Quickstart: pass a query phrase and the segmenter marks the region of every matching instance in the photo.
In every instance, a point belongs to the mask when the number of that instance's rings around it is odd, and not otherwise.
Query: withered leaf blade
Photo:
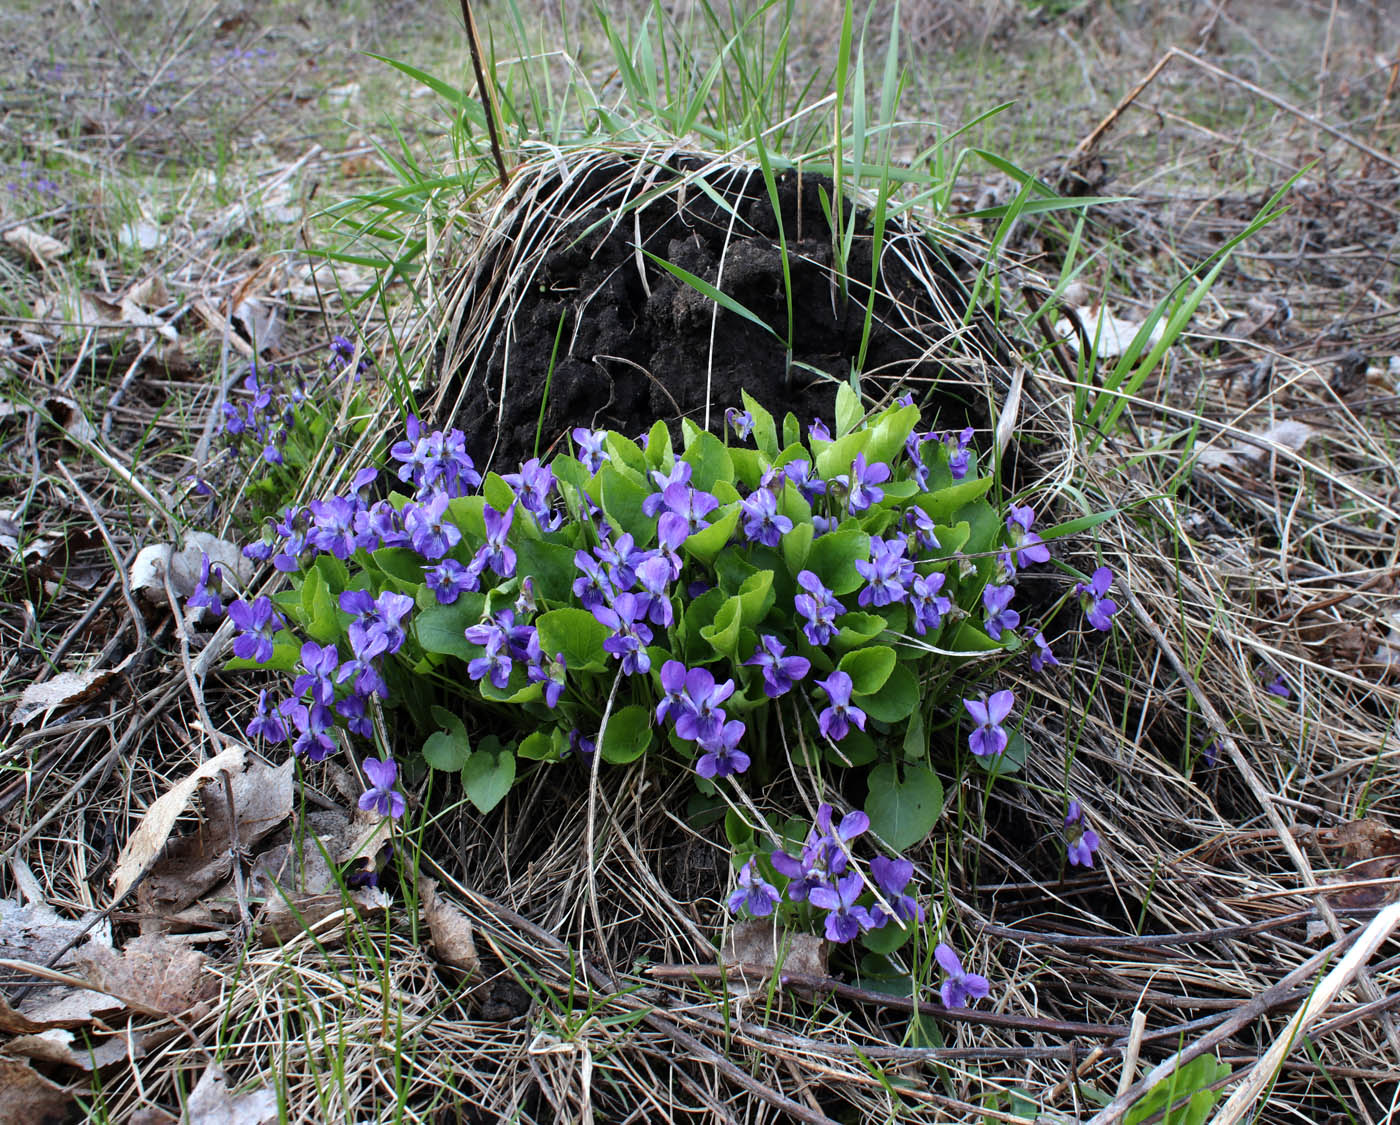
[[[244,1093],[231,1092],[223,1067],[211,1065],[200,1079],[188,1100],[182,1125],[263,1125],[276,1120],[278,1111],[276,1094],[264,1086]]]
[[[768,920],[757,919],[736,924],[720,951],[720,964],[728,968],[734,968],[744,975],[770,976],[776,967],[781,973],[815,977],[827,977],[827,947],[824,940],[815,935],[781,929]]]
[[[150,867],[165,844],[175,823],[200,785],[225,770],[235,774],[242,769],[245,759],[245,749],[235,744],[204,763],[191,774],[153,802],[122,850],[112,879],[114,898],[120,900],[131,888],[137,879]]]
[[[138,654],[131,653],[117,665],[80,671],[64,671],[45,681],[30,684],[21,695],[11,715],[11,721],[17,728],[25,726],[39,716],[48,714],[61,707],[71,707],[94,699],[131,664]]]
[[[207,957],[187,943],[165,935],[151,934],[135,938],[119,953],[109,947],[94,945],[79,950],[75,960],[90,985],[149,1012],[170,1015],[183,1014],[216,993],[219,987],[218,979],[206,971]]]
[[[67,244],[28,225],[18,225],[6,231],[3,236],[6,243],[18,250],[40,265],[48,265],[70,252]]]
[[[419,894],[424,917],[428,925],[432,951],[439,960],[469,976],[474,975],[479,967],[479,960],[474,941],[474,932],[471,922],[461,910],[438,895],[436,881],[423,876],[419,882]]]
[[[294,806],[293,761],[290,757],[276,767],[253,757],[242,772],[231,774],[230,782],[236,815],[230,815],[227,794],[221,779],[215,778],[205,782],[202,794],[206,817],[197,832],[172,840],[137,891],[142,909],[158,915],[175,913],[187,906],[230,874],[235,819],[242,849],[246,850],[269,834],[290,816]]]
[[[64,1125],[69,1119],[68,1109],[73,1099],[69,1092],[36,1072],[24,1061],[0,1057],[0,1125]]]

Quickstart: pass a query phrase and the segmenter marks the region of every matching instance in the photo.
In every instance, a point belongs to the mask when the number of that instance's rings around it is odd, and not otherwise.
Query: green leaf
[[[272,657],[267,661],[260,663],[250,659],[231,657],[222,664],[222,668],[229,671],[246,670],[279,671],[290,671],[300,667],[300,645],[292,642],[274,643]],[[284,630],[279,635],[288,635]]]
[[[739,589],[737,595],[741,604],[741,621],[743,625],[752,627],[758,624],[764,618],[774,602],[775,596],[772,590],[773,571],[765,569],[754,573],[744,580]]]
[[[466,628],[479,622],[485,606],[485,596],[480,594],[463,594],[452,605],[434,605],[420,611],[413,620],[413,628],[419,645],[424,652],[451,655],[467,660],[479,655],[478,649],[467,642],[464,634]]]
[[[485,476],[479,493],[485,500],[486,504],[493,508],[500,514],[504,514],[516,500],[515,493],[507,482],[495,472],[488,472]]]
[[[907,928],[896,919],[887,921],[883,927],[864,933],[861,938],[863,946],[872,952],[886,956],[904,946],[913,935],[918,926],[911,925]]]
[[[650,493],[647,488],[620,472],[610,464],[604,464],[592,485],[597,491],[595,498],[614,527],[632,534],[638,548],[643,547],[654,538],[657,520],[643,514],[643,504]]]
[[[443,707],[434,704],[430,709],[431,716],[440,729],[451,733],[458,734],[464,740],[468,738],[465,724],[460,717]]]
[[[896,664],[883,684],[874,694],[858,695],[855,702],[870,718],[889,723],[898,722],[914,713],[920,701],[920,695],[916,675],[904,664]],[[855,656],[864,650],[857,650],[847,656]]]
[[[841,741],[826,744],[826,756],[828,760],[848,768],[867,765],[876,760],[878,753],[874,740],[869,734],[853,726]]]
[[[732,485],[734,478],[734,466],[729,451],[717,437],[707,431],[700,431],[688,445],[681,459],[692,466],[691,486],[701,491],[711,491],[719,480]]]
[[[919,765],[904,765],[904,780],[900,781],[894,763],[886,763],[872,769],[868,779],[869,790],[864,810],[869,817],[872,830],[895,851],[903,852],[926,838],[936,823],[943,807],[944,796],[942,783],[932,770]]]
[[[801,442],[801,424],[793,413],[787,412],[783,420],[782,443],[785,449]]]
[[[1231,1074],[1231,1068],[1210,1054],[1203,1054],[1192,1060],[1148,1090],[1124,1115],[1124,1125],[1135,1125],[1157,1114],[1162,1114],[1162,1125],[1204,1125],[1223,1093],[1209,1087]],[[1186,1098],[1186,1105],[1170,1108]]]
[[[870,427],[872,432],[864,452],[868,463],[881,462],[889,463],[903,451],[907,439],[920,420],[920,413],[917,407],[912,405],[907,407],[898,407],[883,412],[878,421]],[[888,497],[891,486],[885,485],[885,490]]]
[[[853,431],[864,416],[865,411],[858,395],[848,383],[842,382],[837,387],[835,407],[836,437],[839,438]]]
[[[557,756],[555,741],[551,732],[544,730],[535,730],[528,735],[519,743],[516,753],[519,758],[538,761],[551,760]]]
[[[318,556],[313,565],[321,574],[325,581],[329,592],[333,598],[348,587],[350,580],[349,571],[344,562],[332,555],[323,553]]]
[[[793,577],[807,567],[807,561],[810,555],[810,549],[814,539],[814,526],[810,523],[795,523],[792,530],[781,538],[781,546],[784,562]]]
[[[610,631],[589,612],[578,607],[563,607],[543,613],[535,620],[541,651],[552,654],[563,652],[568,672],[594,672],[606,670],[608,655],[602,644],[610,635]]]
[[[739,596],[735,595],[726,600],[719,610],[712,623],[701,627],[700,636],[707,641],[718,655],[735,659],[742,622],[742,604]]]
[[[771,459],[777,456],[779,448],[776,424],[772,414],[754,399],[747,391],[741,390],[741,397],[744,407],[751,415],[753,419],[752,437],[758,450],[765,454]]]
[[[422,557],[406,548],[390,547],[376,550],[371,556],[372,564],[388,579],[390,584],[400,592],[414,594],[423,584],[424,567]]]
[[[538,539],[525,538],[517,544],[518,574],[532,578],[537,597],[549,603],[568,602],[571,598],[573,580],[578,576],[574,563],[575,548]]]
[[[851,677],[854,693],[862,695],[872,695],[880,690],[888,679],[896,664],[896,655],[893,649],[886,646],[868,646],[846,653],[838,663],[838,669]]]
[[[737,526],[741,513],[740,509],[736,504],[727,511],[722,511],[710,525],[690,535],[683,543],[684,550],[691,556],[708,565],[712,564],[719,553],[725,547]]]
[[[961,481],[930,492],[918,494],[913,500],[938,523],[950,523],[953,515],[968,504],[985,496],[994,481],[990,476]]]
[[[910,716],[908,725],[902,745],[902,752],[905,759],[917,759],[924,758],[928,751],[928,737],[924,718],[921,710],[916,709]]]
[[[842,474],[848,474],[857,455],[863,453],[872,433],[867,430],[861,430],[843,436],[815,451],[815,468],[817,475],[826,480]],[[823,443],[817,442],[813,446],[822,446]]]
[[[422,754],[425,760],[432,769],[447,772],[456,772],[462,770],[472,755],[472,749],[465,730],[457,731],[442,730],[429,735],[422,748]]]
[[[337,639],[341,631],[334,601],[320,569],[314,567],[306,574],[302,589],[302,609],[305,629],[312,639],[322,644],[327,644]]]
[[[732,848],[737,849],[751,843],[754,836],[754,830],[746,818],[737,808],[730,807],[725,815],[725,835]]]
[[[629,705],[611,713],[604,729],[601,750],[603,760],[615,764],[625,764],[633,761],[645,753],[650,744],[652,735],[651,714],[648,708],[635,704]]]
[[[509,749],[502,749],[497,752],[481,749],[472,753],[462,768],[461,775],[464,789],[469,800],[483,813],[491,812],[509,792],[515,778],[516,762],[514,753]]]
[[[669,428],[663,420],[657,420],[650,429],[646,446],[644,451],[648,468],[660,471],[672,455],[672,448]]]
[[[867,644],[886,629],[887,623],[883,616],[857,611],[838,616],[837,622],[840,626],[839,632],[830,644],[835,651],[847,651]]]
[[[608,431],[605,436],[604,445],[614,465],[626,466],[644,477],[651,467],[646,455],[636,442],[614,431]]]
[[[1017,731],[1010,735],[1007,746],[1000,754],[989,756],[973,756],[973,760],[980,769],[987,773],[997,777],[1013,775],[1019,773],[1025,764],[1027,753],[1027,746],[1023,736]]]
[[[862,586],[864,581],[854,567],[855,560],[869,560],[869,535],[853,526],[833,531],[814,540],[806,560],[806,568],[815,573],[822,582],[838,596],[853,592]]]

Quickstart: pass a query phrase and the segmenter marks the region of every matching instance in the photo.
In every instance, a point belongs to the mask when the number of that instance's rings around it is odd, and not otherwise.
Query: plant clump
[[[397,819],[410,807],[403,792],[430,770],[459,775],[468,800],[486,813],[529,771],[647,761],[648,768],[689,771],[700,801],[724,807],[738,885],[727,900],[731,911],[818,930],[836,944],[861,938],[873,953],[891,953],[926,916],[909,850],[930,835],[944,807],[941,777],[979,770],[990,783],[1015,773],[1025,758],[1013,689],[985,690],[994,670],[1022,654],[1040,671],[1057,663],[1047,640],[1012,607],[1019,570],[1052,561],[1030,506],[997,503],[994,474],[980,473],[973,432],[920,431],[920,412],[909,397],[866,419],[856,393],[840,388],[834,425],[775,419],[752,398],[727,416],[732,443],[686,423],[679,452],[661,421],[640,437],[575,428],[573,450],[502,475],[478,472],[460,432],[429,431],[414,418],[388,453],[392,493],[375,499],[382,470],[361,469],[345,492],[287,510],[244,553],[292,576],[282,593],[230,600],[235,666],[282,671],[291,681],[280,699],[263,690],[247,734],[316,762],[357,746],[369,783],[360,806]],[[763,812],[755,801],[792,771],[834,778],[844,793],[863,775],[869,798],[841,816],[825,802],[811,824]],[[1103,567],[1075,590],[1094,629],[1112,628],[1111,573]],[[945,943],[939,947],[949,1005],[987,994]],[[1099,841],[1074,799],[1064,838],[1070,863],[1091,864]],[[383,712],[420,724],[419,739],[387,738]],[[226,595],[210,572],[193,600],[213,613]],[[874,855],[857,856],[856,839],[870,839]]]

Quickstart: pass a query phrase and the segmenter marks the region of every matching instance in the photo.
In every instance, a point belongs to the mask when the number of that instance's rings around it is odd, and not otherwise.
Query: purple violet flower
[[[906,924],[924,921],[925,912],[914,897],[905,893],[913,875],[913,863],[901,857],[889,858],[877,855],[870,862],[870,870],[876,885],[885,899],[892,913],[878,903],[870,910],[875,926],[881,927],[892,918]]]
[[[613,632],[603,643],[604,649],[620,659],[623,675],[646,674],[650,668],[650,657],[645,647],[653,639],[651,630],[644,620],[646,607],[635,594],[625,593],[617,596],[611,606],[593,606],[593,616]]]
[[[744,520],[744,534],[749,540],[771,548],[779,547],[782,536],[793,530],[792,520],[777,512],[777,499],[771,491],[760,488],[740,502]]]
[[[268,689],[261,689],[254,716],[245,729],[246,736],[251,739],[260,737],[268,743],[275,744],[287,741],[288,731],[277,706],[271,703]]]
[[[733,678],[718,684],[708,668],[698,667],[686,671],[685,688],[678,701],[679,714],[675,718],[675,728],[679,737],[706,745],[719,738],[724,729],[726,716],[722,705],[732,694],[735,688]]]
[[[847,505],[850,513],[859,514],[883,499],[884,491],[879,486],[891,478],[890,466],[882,461],[867,465],[864,452],[857,455],[852,465],[848,483],[846,474],[838,476],[835,481],[848,487]]]
[[[480,573],[487,566],[501,578],[513,577],[516,570],[517,558],[515,550],[508,545],[507,538],[514,518],[516,504],[512,503],[503,514],[488,504],[484,509],[486,540],[473,559],[473,569],[480,563]]]
[[[776,888],[764,880],[754,858],[750,858],[739,871],[738,886],[728,898],[727,905],[730,912],[737,915],[742,909],[754,918],[771,916],[779,901],[779,894]]]
[[[1017,563],[1021,567],[1036,563],[1044,563],[1050,560],[1050,550],[1040,535],[1032,531],[1035,516],[1034,509],[1028,506],[1018,507],[1013,506],[1006,518],[1006,524],[1012,547],[1017,548]]]
[[[571,435],[576,445],[578,458],[590,475],[596,475],[604,463],[610,460],[610,456],[604,449],[605,430],[593,431],[583,427],[577,427],[572,430]]]
[[[868,582],[858,596],[858,605],[881,607],[905,600],[907,592],[906,587],[915,578],[914,563],[904,557],[906,542],[903,538],[887,540],[872,536],[869,547],[870,561],[859,559],[854,560],[855,569]]]
[[[952,607],[951,598],[939,595],[947,579],[943,572],[933,572],[926,576],[916,574],[910,585],[909,603],[913,613],[913,625],[916,633],[922,636],[929,630],[939,628]]]
[[[654,519],[666,504],[666,492],[672,485],[688,485],[692,474],[692,466],[687,462],[677,460],[668,474],[653,470],[649,475],[658,490],[644,498],[642,509],[644,515]]]
[[[1260,674],[1260,679],[1264,684],[1264,688],[1266,692],[1282,699],[1290,699],[1293,694],[1282,672],[1276,672],[1273,680],[1266,682],[1267,672]]]
[[[642,588],[641,597],[646,599],[648,620],[662,628],[669,628],[674,622],[674,609],[669,593],[669,585],[673,577],[671,562],[666,557],[658,552],[638,564],[635,571],[635,578]]]
[[[260,596],[250,605],[240,598],[228,605],[228,616],[241,631],[239,636],[234,639],[233,650],[236,657],[262,664],[271,659],[274,651],[273,636],[286,627],[285,619],[274,609],[270,597]]]
[[[832,439],[832,435],[824,422],[819,418],[814,418],[808,429],[809,440],[818,440],[830,442]]]
[[[834,887],[827,885],[815,887],[808,893],[808,899],[814,907],[828,911],[825,923],[825,932],[828,940],[838,943],[850,942],[862,932],[874,928],[875,922],[866,908],[855,904],[864,889],[864,880],[859,872],[852,870],[839,878]]]
[[[971,455],[968,449],[969,444],[974,434],[973,427],[968,427],[956,435],[950,434],[946,435],[943,440],[948,453],[948,465],[953,481],[959,481],[965,479],[971,469]]]
[[[758,666],[762,671],[765,694],[770,698],[776,698],[790,691],[796,682],[804,679],[810,670],[810,660],[799,655],[783,656],[786,646],[774,634],[762,634],[759,638],[759,644],[750,658],[744,662],[746,666]]]
[[[659,675],[664,694],[655,711],[655,721],[660,724],[690,701],[685,693],[687,670],[682,661],[668,660],[662,666]]]
[[[1093,857],[1099,846],[1100,839],[1097,833],[1083,824],[1083,811],[1078,799],[1071,799],[1064,822],[1067,845],[1067,857],[1070,865],[1081,865],[1089,868],[1093,868]]]
[[[1049,666],[1058,666],[1059,662],[1040,630],[1031,631],[1030,640],[1035,647],[1031,654],[1030,664],[1033,671],[1040,672]]]
[[[397,781],[398,767],[391,757],[383,760],[368,758],[362,763],[365,773],[373,786],[359,797],[358,806],[362,811],[375,811],[382,817],[400,818],[405,810],[405,797],[394,787]]]
[[[699,776],[711,780],[745,772],[750,764],[750,756],[737,748],[745,733],[745,724],[739,720],[726,721],[715,736],[700,742],[700,747],[704,752],[697,762],[695,771]]]
[[[563,652],[557,653],[552,658],[542,652],[537,631],[532,629],[530,640],[526,649],[527,664],[526,669],[527,679],[531,682],[539,682],[544,684],[543,696],[546,706],[552,709],[556,707],[566,684],[566,662]]]
[[[203,608],[213,617],[223,616],[223,598],[229,591],[222,568],[211,563],[207,553],[201,551],[201,570],[195,589],[189,597],[186,604],[189,609]]]
[[[461,539],[461,531],[455,524],[444,520],[449,504],[449,497],[446,492],[436,492],[420,503],[411,503],[404,508],[402,515],[404,528],[413,550],[425,559],[435,561],[444,557]]]
[[[410,595],[385,590],[377,599],[367,590],[348,590],[341,593],[338,599],[340,610],[355,616],[347,630],[352,653],[361,661],[370,661],[384,654],[394,654],[407,638],[401,622],[414,608],[414,600]]]
[[[608,605],[616,595],[611,583],[600,564],[587,552],[580,550],[575,553],[574,559],[575,567],[582,575],[572,583],[572,590],[582,607],[592,612],[598,607]]]
[[[313,702],[329,708],[334,700],[336,671],[339,666],[339,655],[335,644],[320,645],[313,641],[307,641],[301,646],[300,659],[305,672],[297,677],[293,684],[293,690],[298,697],[310,692]]]
[[[783,475],[796,486],[804,498],[811,504],[818,497],[825,494],[827,490],[826,482],[813,475],[811,463],[803,458],[789,462],[782,467]]]
[[[803,631],[809,642],[818,647],[824,646],[839,632],[835,625],[836,616],[845,613],[845,607],[835,599],[833,591],[824,587],[817,575],[809,570],[802,570],[797,577],[798,583],[806,593],[796,595],[794,601],[795,608],[808,620],[803,626]]]
[[[985,695],[979,700],[963,699],[963,705],[977,726],[969,735],[969,747],[974,755],[988,757],[1001,753],[1007,746],[1009,738],[1001,724],[1010,714],[1014,706],[1014,693],[1008,689],[993,693],[989,700]]]
[[[754,422],[751,412],[747,410],[741,410],[731,407],[726,409],[725,414],[726,421],[733,430],[740,441],[747,440],[752,430]]]
[[[941,986],[940,991],[944,1006],[948,1008],[965,1007],[969,999],[974,1000],[987,996],[991,988],[986,978],[978,974],[965,972],[960,959],[954,950],[947,944],[940,942],[935,949],[935,958],[947,977]]]
[[[475,592],[479,587],[479,571],[475,572],[449,556],[435,566],[425,569],[424,576],[426,585],[435,595],[438,604],[446,605],[455,603],[463,592]]]
[[[1003,632],[1013,630],[1020,624],[1020,617],[1018,612],[1009,608],[1009,604],[1015,593],[1014,587],[1006,586],[988,585],[983,589],[982,600],[985,612],[985,628],[988,635],[995,640],[999,640]]]
[[[1098,631],[1109,631],[1112,627],[1112,618],[1118,610],[1118,603],[1106,596],[1113,582],[1113,574],[1107,566],[1096,569],[1090,582],[1077,584],[1075,590],[1090,625]]]
[[[658,525],[658,539],[674,551],[691,535],[709,525],[708,515],[718,507],[718,500],[710,493],[694,489],[688,485],[673,484],[668,486],[662,495],[667,509],[660,517]]]
[[[502,479],[513,489],[521,505],[535,517],[541,527],[546,531],[558,529],[563,517],[551,510],[551,496],[556,483],[551,467],[541,464],[538,458],[532,458],[522,465],[520,472],[503,475]]]
[[[846,737],[852,723],[861,729],[865,729],[866,714],[851,702],[853,683],[849,674],[839,670],[834,671],[824,680],[815,681],[828,695],[830,705],[819,714],[819,727],[823,735],[834,741],[841,741]]]

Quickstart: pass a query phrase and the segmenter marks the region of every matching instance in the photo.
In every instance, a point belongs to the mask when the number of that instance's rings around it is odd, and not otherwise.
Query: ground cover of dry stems
[[[1339,145],[1292,198],[1294,209],[1238,255],[1160,377],[1132,399],[1129,425],[1051,474],[1078,489],[1058,501],[1065,516],[1113,508],[1118,514],[1076,543],[1075,565],[1102,557],[1131,590],[1116,639],[1078,651],[1072,673],[1015,685],[1029,696],[1025,785],[956,794],[958,814],[988,828],[979,848],[941,848],[937,903],[996,990],[988,1011],[938,1020],[943,1046],[908,1046],[909,1013],[893,999],[848,983],[753,989],[741,1000],[703,972],[648,973],[654,965],[713,967],[727,863],[718,839],[685,825],[668,784],[637,767],[601,777],[592,855],[586,841],[587,788],[537,783],[491,820],[445,814],[424,834],[424,864],[475,926],[482,971],[467,983],[432,956],[411,897],[363,920],[342,913],[276,947],[244,946],[219,928],[193,939],[213,956],[214,1003],[141,1057],[102,1073],[103,1104],[114,1121],[156,1104],[173,1107],[218,1047],[235,1079],[279,1086],[289,1120],[335,1120],[365,1111],[412,1120],[776,1120],[788,1116],[946,1121],[1010,1118],[1010,1090],[1024,1091],[1042,1113],[1086,1120],[1095,1111],[1076,1082],[1119,1091],[1125,1052],[1151,1067],[1244,1017],[1214,1049],[1239,1079],[1279,1037],[1328,967],[1317,956],[1394,898],[1394,867],[1344,848],[1348,821],[1400,822],[1391,623],[1396,607],[1396,377],[1386,360],[1400,351],[1393,264],[1395,176]],[[212,675],[191,684],[171,617],[138,609],[122,578],[137,547],[165,529],[132,480],[160,499],[189,465],[139,437],[158,415],[128,398],[101,441],[76,447],[33,414],[7,433],[13,478],[65,549],[49,565],[69,578],[55,599],[20,593],[5,604],[6,693],[72,664],[138,655],[100,699],[5,735],[4,854],[38,875],[51,905],[73,915],[104,906],[111,859],[149,803],[239,729],[251,698],[246,684]],[[1392,942],[1363,967],[1283,1064],[1260,1120],[1384,1119],[1393,1112],[1400,1048],[1394,1014],[1400,959]],[[1216,190],[1136,195],[1091,228],[1111,294],[1155,299],[1174,259],[1196,261],[1245,223],[1267,193],[1223,173]],[[4,361],[37,391],[81,371],[78,395],[98,418],[122,376],[95,358],[96,329],[73,354],[8,343]],[[1054,846],[1067,788],[1090,796],[1105,848],[1093,872],[1064,873]],[[1069,379],[1043,358],[1034,367],[1046,414],[1071,431]],[[190,394],[186,416],[198,425],[214,404],[210,390],[147,377],[133,388]],[[1029,226],[1015,248],[1033,275],[1056,245],[1053,231]],[[257,266],[224,257],[216,291],[225,295]],[[311,775],[313,803],[344,804],[333,775]],[[1209,147],[1222,167],[1252,156],[1245,144]],[[1206,159],[1197,125],[1184,124],[1172,136]],[[121,936],[143,921],[128,903],[111,916]],[[1138,142],[1109,135],[1100,150],[1124,158]],[[1183,472],[1187,435],[1212,452]],[[602,904],[602,935],[586,900],[590,871]],[[1281,131],[1298,122],[1247,102]],[[1287,679],[1287,701],[1264,690],[1277,672]]]

